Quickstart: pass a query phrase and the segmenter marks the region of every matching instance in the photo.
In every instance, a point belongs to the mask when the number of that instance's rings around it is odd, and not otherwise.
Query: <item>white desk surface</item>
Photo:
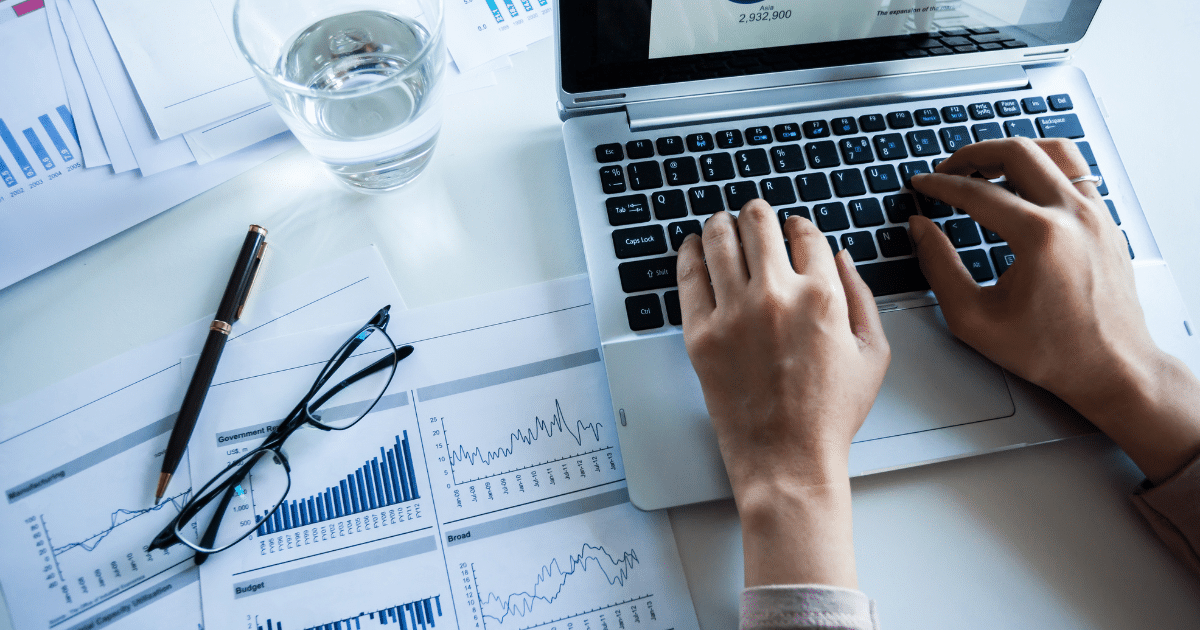
[[[220,295],[228,268],[249,222],[268,226],[276,252],[267,283],[276,283],[369,243],[377,244],[410,308],[585,272],[555,104],[553,46],[545,40],[514,58],[515,68],[499,72],[499,86],[452,97],[433,165],[418,183],[396,195],[368,198],[339,190],[302,150],[291,151],[210,192],[0,292],[0,403],[8,402],[161,336],[210,313]],[[1100,436],[1080,439],[854,480],[855,539],[861,588],[877,600],[885,628],[1200,629],[1200,582],[1165,552],[1125,498],[1142,477],[1126,457]],[[1109,128],[1194,320],[1200,313],[1200,196],[1196,192],[1196,127],[1200,120],[1199,15],[1191,1],[1106,0],[1076,58],[1107,111]],[[671,514],[700,622],[706,630],[735,627],[741,576],[740,533],[731,503],[676,509]],[[10,630],[7,612],[0,604],[0,630]]]

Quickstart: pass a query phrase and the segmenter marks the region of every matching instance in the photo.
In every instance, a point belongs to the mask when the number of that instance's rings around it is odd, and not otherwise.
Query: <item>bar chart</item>
[[[395,437],[395,443],[389,448],[380,447],[380,455],[369,460],[337,483],[307,497],[286,501],[272,513],[268,511],[256,516],[258,535],[265,536],[368,511],[414,501],[420,498],[407,431]]]
[[[399,630],[428,630],[436,627],[436,618],[442,617],[442,607],[440,595],[401,604],[387,608],[370,612],[361,612],[353,616],[309,627],[303,630],[359,630],[376,626],[398,626]],[[291,630],[284,626],[282,622],[268,618],[264,623],[256,623],[256,630]]]
[[[505,15],[499,7],[496,0],[485,0],[488,7],[497,23],[503,23],[505,20]],[[513,0],[502,0],[507,10],[508,16],[513,19],[521,17],[521,13]],[[519,0],[525,13],[533,13],[535,8],[532,0]],[[546,7],[549,0],[537,0],[539,7]]]
[[[64,167],[76,159],[58,126],[48,114],[42,114],[37,117],[38,126],[45,135],[45,142],[34,126],[21,129],[20,133],[32,153],[32,157],[18,141],[18,137],[4,120],[0,117],[0,142],[6,147],[8,154],[13,160],[16,171],[28,181],[39,177],[39,173],[34,167],[34,162],[39,163],[42,169],[49,173],[58,166],[48,149],[48,145],[53,148],[54,153]],[[8,189],[16,187],[20,182],[4,158],[4,154],[0,152],[0,179]],[[62,124],[71,138],[77,140],[73,118],[66,106],[57,106],[56,112]]]

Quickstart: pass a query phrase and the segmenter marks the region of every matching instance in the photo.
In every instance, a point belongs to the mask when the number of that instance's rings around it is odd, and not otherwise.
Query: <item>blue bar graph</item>
[[[436,619],[443,616],[439,595],[432,597],[405,603],[372,612],[361,612],[354,616],[313,626],[304,630],[361,630],[365,621],[371,627],[370,621],[376,621],[382,626],[399,624],[400,630],[428,630],[436,627]],[[282,623],[268,619],[265,624],[257,624],[257,630],[284,630]]]
[[[23,134],[27,140],[45,169],[49,170],[54,168],[54,163],[40,140],[37,136],[32,128],[27,128],[23,130]]]
[[[503,23],[503,16],[497,5],[495,0],[486,0],[487,4],[491,10],[494,18],[496,19],[497,23]]]
[[[380,447],[380,453],[338,482],[308,497],[287,501],[271,514],[265,513],[256,516],[258,535],[265,536],[371,510],[409,502],[419,499],[414,465],[406,430],[388,448]]]
[[[17,184],[17,180],[13,176],[7,165],[4,161],[2,157],[0,157],[0,180],[3,180],[4,184],[9,188],[13,187]]]
[[[504,0],[504,1],[508,8],[511,17],[516,18],[519,14],[517,8],[512,0]]]
[[[548,0],[539,0],[540,7],[541,6],[547,6],[548,2]]]
[[[522,4],[526,12],[532,12],[533,8],[532,3],[528,0],[522,0]]]
[[[79,139],[77,130],[70,110],[64,105],[60,105],[56,109],[60,117],[74,138],[75,138],[76,144],[79,144]],[[540,0],[543,5],[546,5],[546,0]]]
[[[33,179],[36,174],[21,148],[17,143],[4,121],[0,118],[0,138],[8,148],[16,161],[18,166],[21,170],[27,179]]]
[[[69,149],[48,115],[41,115],[38,119],[47,134],[58,151],[60,156],[65,163],[73,160],[73,155]]]

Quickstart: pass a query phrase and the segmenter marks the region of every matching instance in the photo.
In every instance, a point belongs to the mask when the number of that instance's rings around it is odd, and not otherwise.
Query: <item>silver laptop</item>
[[[1084,75],[1068,62],[1099,6],[1099,0],[573,0],[556,3],[559,97],[566,150],[631,498],[640,509],[656,509],[732,496],[699,385],[684,348],[674,276],[677,244],[716,210],[738,210],[746,200],[761,196],[779,210],[781,220],[795,213],[810,218],[827,236],[832,249],[849,249],[876,297],[894,356],[881,392],[850,450],[852,476],[1060,439],[1095,430],[1056,398],[1002,370],[951,336],[916,262],[906,228],[908,217],[919,212],[941,224],[978,282],[990,285],[1014,260],[1005,242],[958,210],[911,192],[907,181],[968,143],[1016,135],[1073,138],[1105,183],[1100,190],[1113,217],[1128,238],[1140,296],[1157,344],[1200,368],[1200,349],[1179,292],[1153,237]]]

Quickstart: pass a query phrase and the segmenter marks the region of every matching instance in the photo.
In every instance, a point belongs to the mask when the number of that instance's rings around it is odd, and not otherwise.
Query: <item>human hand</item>
[[[1160,428],[1147,416],[1164,417],[1147,406],[1162,390],[1161,375],[1190,376],[1184,366],[1158,349],[1150,336],[1136,292],[1126,239],[1112,220],[1093,183],[1070,184],[1067,176],[1088,175],[1090,168],[1072,141],[1015,138],[968,145],[939,165],[934,174],[913,177],[913,189],[961,209],[1008,241],[1016,260],[992,287],[980,287],[969,275],[947,237],[926,217],[912,217],[910,227],[922,268],[955,335],[1004,368],[1056,394],[1116,440],[1151,479],[1163,479],[1191,459],[1185,452],[1172,452],[1181,444],[1195,444],[1197,427],[1173,421]],[[1004,176],[1016,193],[986,180]]]
[[[769,204],[758,199],[745,205],[738,218],[722,211],[707,220],[702,238],[690,236],[679,249],[678,277],[685,344],[700,381],[743,523],[746,548],[746,585],[781,583],[821,583],[854,586],[847,465],[850,442],[870,410],[891,357],[873,297],[845,252],[834,258],[824,237],[810,221],[792,216],[785,225],[793,262],[789,263],[782,232]]]

